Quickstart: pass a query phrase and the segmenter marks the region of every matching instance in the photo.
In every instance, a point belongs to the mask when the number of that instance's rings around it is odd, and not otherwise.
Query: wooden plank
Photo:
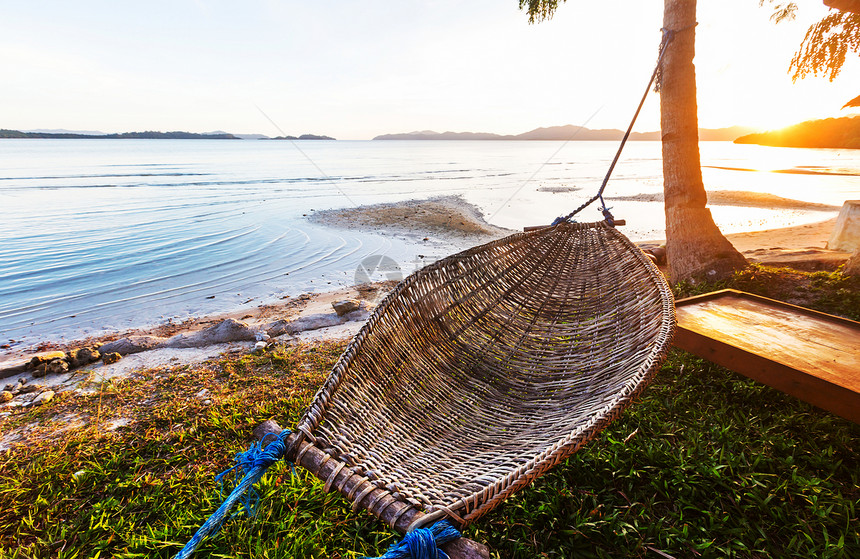
[[[860,424],[860,323],[735,290],[725,290],[676,301],[678,327],[674,342],[676,346]]]

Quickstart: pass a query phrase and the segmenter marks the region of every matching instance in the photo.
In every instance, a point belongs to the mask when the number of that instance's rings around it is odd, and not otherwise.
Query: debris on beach
[[[538,192],[557,193],[570,193],[579,190],[579,188],[574,186],[544,186],[536,189]]]
[[[203,347],[223,343],[239,341],[256,341],[257,331],[251,328],[243,322],[230,318],[203,330],[189,334],[178,334],[161,343],[156,347],[163,348],[182,348]]]
[[[42,405],[47,403],[51,401],[55,395],[55,392],[52,390],[46,390],[46,391],[39,393],[36,397],[31,403],[31,405],[36,406]]]
[[[153,349],[168,339],[163,337],[143,335],[133,335],[109,342],[100,347],[100,351],[107,353],[111,353],[115,352],[124,355],[133,354]]]
[[[339,317],[343,316],[349,313],[360,309],[363,303],[357,299],[346,299],[332,302],[331,306]]]
[[[119,353],[115,352],[107,353],[102,355],[103,362],[107,365],[115,363],[119,361],[123,357]]]

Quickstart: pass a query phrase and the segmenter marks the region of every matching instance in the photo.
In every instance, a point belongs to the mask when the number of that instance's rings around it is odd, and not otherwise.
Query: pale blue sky
[[[45,128],[94,129],[113,132],[149,129],[279,134],[254,106],[259,105],[287,134],[324,133],[342,139],[366,139],[384,133],[427,129],[519,133],[541,126],[576,124],[596,128],[624,128],[654,65],[662,17],[662,0],[573,0],[561,5],[553,21],[530,26],[514,0],[289,1],[176,1],[170,2],[2,2],[0,43],[0,128],[27,129]],[[809,23],[827,11],[818,0],[802,1],[798,21],[774,26],[756,0],[700,0],[697,33],[700,124],[706,128],[737,124],[772,128],[806,119],[851,114],[838,108],[859,93],[860,62],[853,60],[834,83],[812,77],[793,85],[785,70]],[[657,96],[651,97],[637,130],[656,130],[659,126]]]

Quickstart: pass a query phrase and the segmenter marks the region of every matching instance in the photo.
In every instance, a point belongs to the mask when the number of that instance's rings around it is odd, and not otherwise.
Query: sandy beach
[[[33,383],[33,374],[24,366],[36,355],[85,347],[101,347],[118,351],[123,357],[110,365],[99,361],[73,371],[47,375],[38,379],[38,383],[57,390],[74,389],[82,379],[95,380],[127,375],[136,370],[200,362],[227,353],[249,352],[260,344],[293,343],[351,337],[358,331],[375,305],[397,282],[389,281],[349,287],[322,293],[306,294],[251,308],[179,321],[170,320],[154,328],[129,330],[60,344],[44,343],[25,347],[5,348],[0,360],[0,382],[10,385],[18,378]],[[431,199],[318,212],[310,219],[330,227],[353,228],[397,234],[420,240],[430,236],[477,244],[501,237],[512,232],[488,224],[477,209],[458,197],[440,197]],[[834,269],[848,258],[848,254],[824,249],[836,219],[808,225],[729,235],[729,240],[752,262],[803,269]],[[772,202],[771,197],[753,193],[734,192],[720,200],[736,204],[745,203],[754,206]],[[345,300],[357,301],[361,308],[340,318],[331,304]],[[782,199],[784,203],[799,207],[806,203]]]

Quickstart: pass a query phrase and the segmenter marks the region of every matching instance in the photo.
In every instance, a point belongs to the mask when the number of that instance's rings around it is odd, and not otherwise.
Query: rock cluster
[[[26,369],[30,371],[33,377],[37,378],[52,374],[58,374],[68,372],[70,368],[80,367],[91,363],[98,360],[101,355],[97,347],[84,347],[70,350],[69,352],[55,351],[34,356],[27,365]]]
[[[255,342],[252,350],[259,353],[277,346],[292,344],[291,335],[305,331],[341,325],[351,321],[362,321],[368,319],[369,313],[367,301],[356,299],[346,299],[332,303],[333,312],[306,315],[290,320],[279,320],[254,328],[241,321],[227,319],[205,329],[191,333],[181,333],[169,338],[150,336],[130,336],[102,344],[72,349],[67,352],[59,351],[46,352],[33,357],[27,362],[0,370],[0,378],[26,373],[36,378],[68,372],[73,369],[85,366],[100,360],[109,365],[118,361],[125,355],[151,350],[167,348],[191,348],[243,341]],[[22,375],[15,384],[7,384],[4,390],[0,390],[0,406],[22,406],[39,405],[49,402],[56,394],[37,383],[27,383],[27,377]],[[207,406],[212,400],[207,395],[199,396]],[[277,340],[271,338],[283,337]]]
[[[6,384],[4,388],[0,393],[0,404],[6,404],[10,406],[18,406],[22,407],[42,405],[52,400],[55,395],[54,391],[46,388],[39,384],[35,383],[27,383],[26,377],[22,377],[14,384]]]

